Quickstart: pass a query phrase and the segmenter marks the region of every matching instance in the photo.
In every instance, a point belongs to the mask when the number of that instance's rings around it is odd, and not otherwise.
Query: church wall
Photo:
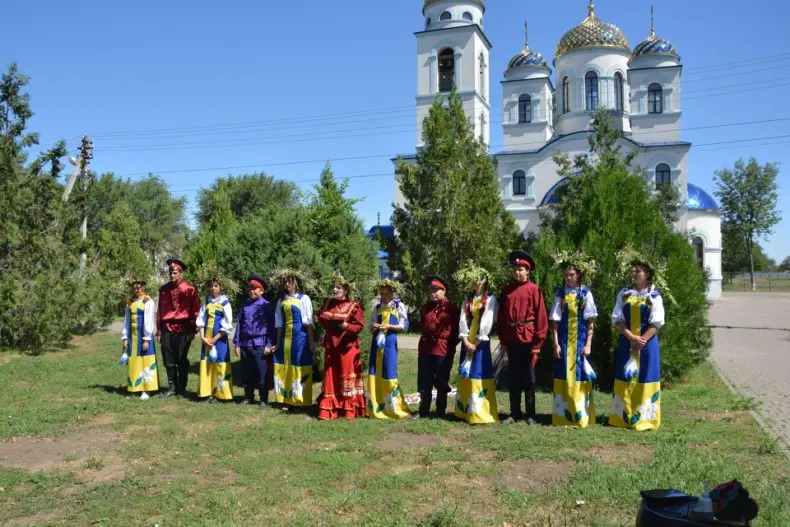
[[[663,142],[676,141],[680,139],[681,111],[680,88],[680,66],[640,69],[631,69],[628,73],[628,81],[630,89],[631,121],[632,139],[641,142]],[[648,113],[648,89],[651,83],[659,83],[662,87],[663,113]],[[635,66],[638,61],[634,61],[631,66]],[[637,64],[643,64],[643,58]]]

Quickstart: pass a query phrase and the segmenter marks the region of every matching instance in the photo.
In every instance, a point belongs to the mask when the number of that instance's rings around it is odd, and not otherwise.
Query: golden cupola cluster
[[[618,49],[630,53],[631,47],[625,35],[619,28],[596,17],[594,10],[595,6],[591,2],[588,8],[589,14],[581,23],[564,34],[557,46],[555,53],[555,59],[575,50],[594,48],[603,48]]]

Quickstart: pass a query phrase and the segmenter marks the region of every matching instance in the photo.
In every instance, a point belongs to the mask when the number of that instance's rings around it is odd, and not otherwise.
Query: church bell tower
[[[475,135],[482,138],[486,145],[490,143],[490,115],[489,56],[491,45],[483,31],[483,17],[485,8],[483,0],[424,0],[423,12],[425,21],[424,30],[415,33],[418,47],[417,54],[417,145],[422,146],[423,121],[438,94],[443,94],[446,98],[454,87],[461,98],[465,113],[474,127]]]

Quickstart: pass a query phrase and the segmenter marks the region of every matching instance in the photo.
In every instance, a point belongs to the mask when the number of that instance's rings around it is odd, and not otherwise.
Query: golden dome
[[[423,12],[429,5],[434,4],[439,2],[443,0],[425,0],[424,3]],[[484,0],[470,0],[480,5],[481,8],[484,12],[485,10]]]
[[[591,48],[608,48],[619,49],[630,53],[631,49],[628,40],[619,28],[603,21],[596,17],[594,13],[594,6],[591,1],[589,8],[589,15],[577,26],[565,33],[557,46],[555,53],[555,59],[567,53],[578,49]]]

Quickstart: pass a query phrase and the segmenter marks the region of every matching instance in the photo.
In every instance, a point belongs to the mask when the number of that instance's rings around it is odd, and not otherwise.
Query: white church
[[[634,162],[645,169],[652,185],[669,184],[679,186],[684,203],[677,229],[688,233],[699,262],[710,271],[709,299],[721,296],[721,253],[720,210],[714,199],[700,188],[688,182],[687,158],[692,144],[681,139],[681,58],[670,42],[658,37],[652,28],[646,39],[632,48],[621,29],[598,18],[590,1],[587,17],[560,38],[551,65],[527,43],[506,65],[489,64],[491,44],[484,31],[485,0],[423,0],[424,29],[415,33],[417,40],[417,145],[422,143],[422,123],[438,93],[449,93],[454,86],[477,133],[489,145],[491,97],[490,70],[505,70],[500,81],[503,117],[503,150],[492,153],[497,165],[501,198],[525,234],[539,229],[539,210],[555,203],[555,190],[563,184],[551,155],[556,151],[571,155],[588,152],[587,134],[593,110],[603,107],[613,110],[622,133],[620,144],[623,152],[639,150]],[[395,180],[395,204],[405,201]],[[408,161],[416,157],[412,154],[401,156]]]

